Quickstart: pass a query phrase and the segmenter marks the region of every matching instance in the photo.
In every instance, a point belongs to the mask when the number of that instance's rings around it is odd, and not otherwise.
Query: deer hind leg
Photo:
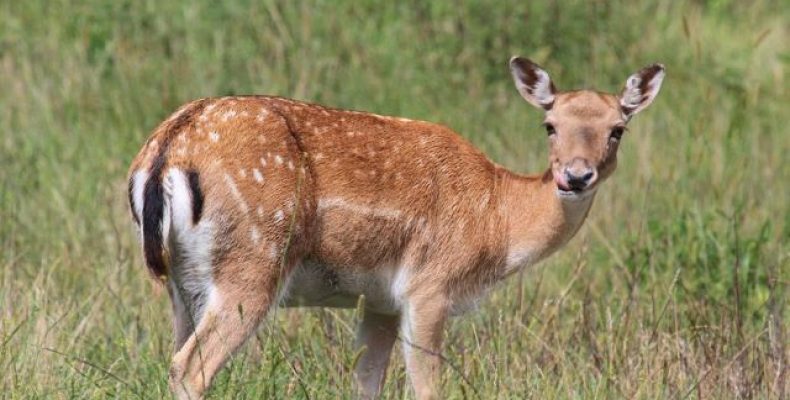
[[[379,314],[366,310],[357,332],[356,346],[359,348],[365,346],[364,352],[359,360],[355,369],[355,374],[358,397],[364,399],[372,399],[378,397],[384,382],[392,348],[398,333],[399,316],[395,316]]]
[[[171,300],[173,315],[174,353],[178,351],[184,344],[188,338],[194,331],[194,322],[196,319],[193,313],[189,311],[184,301],[183,290],[176,286],[175,282],[171,279],[166,286]]]
[[[218,265],[216,269],[223,271],[209,291],[203,314],[194,331],[174,356],[170,374],[170,387],[178,399],[201,399],[216,373],[253,332],[277,300],[281,266],[275,262],[264,264],[244,261]]]

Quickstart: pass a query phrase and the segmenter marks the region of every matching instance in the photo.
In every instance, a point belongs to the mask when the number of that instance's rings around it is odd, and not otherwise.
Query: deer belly
[[[289,281],[288,287],[281,304],[286,307],[307,307],[314,306],[344,308],[354,308],[358,306],[360,296],[364,296],[364,302],[365,308],[381,313],[390,314],[399,314],[399,302],[392,290],[397,274],[391,272],[391,269],[379,268],[366,271],[357,271],[339,270],[320,264],[312,262],[305,262],[294,271]]]

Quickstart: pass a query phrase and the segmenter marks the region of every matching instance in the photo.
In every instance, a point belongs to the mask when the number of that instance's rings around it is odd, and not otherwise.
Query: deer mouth
[[[578,188],[572,187],[566,183],[563,179],[556,179],[555,183],[557,186],[557,195],[562,199],[574,200],[579,199],[586,198],[590,193],[594,192],[594,188],[598,185],[590,185],[583,188]]]
[[[571,197],[578,196],[582,194],[587,190],[585,189],[580,189],[566,188],[560,187],[558,184],[557,192],[560,196],[565,197]]]

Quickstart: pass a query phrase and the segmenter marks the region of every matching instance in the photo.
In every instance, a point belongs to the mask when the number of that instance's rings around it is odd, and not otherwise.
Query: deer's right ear
[[[509,64],[516,88],[525,100],[536,107],[546,110],[550,110],[554,104],[556,89],[547,72],[531,61],[525,58],[515,56],[510,59]]]

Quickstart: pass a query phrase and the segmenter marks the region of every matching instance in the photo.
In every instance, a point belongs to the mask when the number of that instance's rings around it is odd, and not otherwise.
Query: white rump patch
[[[171,260],[171,283],[173,289],[177,291],[179,299],[190,312],[193,319],[197,324],[208,304],[216,300],[216,290],[213,283],[212,268],[214,237],[214,227],[210,220],[204,215],[197,225],[193,224],[191,189],[186,174],[179,168],[169,168],[163,177],[163,185],[165,204],[163,223],[163,238],[168,247]]]
[[[148,171],[138,170],[132,175],[132,197],[134,205],[134,212],[142,225],[143,217],[143,203],[144,187],[149,177]],[[140,234],[142,236],[142,229]]]
[[[180,168],[169,168],[166,173],[163,180],[163,189],[166,197],[166,201],[169,201],[169,208],[171,213],[172,221],[174,225],[187,227],[192,225],[193,215],[192,199],[191,190],[185,173]],[[168,225],[163,222],[163,227]]]

